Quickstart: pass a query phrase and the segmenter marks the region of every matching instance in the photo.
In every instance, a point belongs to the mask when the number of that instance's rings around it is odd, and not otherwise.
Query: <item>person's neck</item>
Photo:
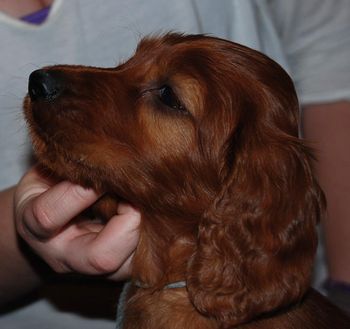
[[[19,0],[0,0],[0,11],[1,11],[10,16],[15,18],[19,18],[44,8],[52,4],[54,0],[25,0],[27,1]]]

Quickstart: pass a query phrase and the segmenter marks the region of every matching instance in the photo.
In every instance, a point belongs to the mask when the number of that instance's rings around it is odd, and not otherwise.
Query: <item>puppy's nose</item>
[[[31,73],[29,77],[28,90],[29,95],[32,101],[43,100],[47,101],[51,101],[55,99],[59,95],[62,90],[62,85],[54,71],[51,71],[43,69],[39,69]]]

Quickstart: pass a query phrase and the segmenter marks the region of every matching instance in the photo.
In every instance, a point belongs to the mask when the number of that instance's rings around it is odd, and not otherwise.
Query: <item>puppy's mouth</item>
[[[80,131],[74,132],[74,124],[69,127],[65,126],[61,127],[62,123],[55,113],[54,105],[49,101],[39,100],[33,99],[29,93],[25,98],[24,103],[24,114],[26,119],[33,148],[36,157],[39,163],[58,179],[68,180],[82,185],[94,188],[99,190],[100,188],[96,183],[89,179],[92,171],[96,172],[96,169],[92,161],[89,161],[89,156],[85,151],[87,143],[84,142],[84,137],[79,136]]]

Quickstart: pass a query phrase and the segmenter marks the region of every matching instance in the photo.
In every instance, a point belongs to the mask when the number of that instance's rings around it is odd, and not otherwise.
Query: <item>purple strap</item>
[[[50,11],[51,7],[52,6],[48,6],[30,14],[24,16],[19,19],[28,23],[35,24],[37,24],[38,25],[43,23],[46,19]]]
[[[331,280],[333,279],[328,279],[324,284],[324,288],[328,290],[334,289],[343,291],[344,292],[350,293],[350,284],[348,283],[343,282],[339,281]]]

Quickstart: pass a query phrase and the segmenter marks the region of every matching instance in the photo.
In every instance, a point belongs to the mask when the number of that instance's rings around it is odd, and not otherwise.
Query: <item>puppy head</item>
[[[29,85],[29,96],[25,101],[25,111],[36,154],[41,162],[61,177],[101,190],[117,194],[136,205],[145,213],[176,219],[167,223],[171,227],[183,222],[189,227],[195,246],[187,270],[188,292],[193,303],[199,312],[216,319],[226,327],[248,321],[258,315],[299,300],[307,288],[316,244],[315,224],[320,214],[323,198],[310,169],[311,152],[298,138],[298,104],[293,85],[287,74],[274,62],[262,54],[237,44],[211,37],[169,34],[162,37],[143,39],[132,58],[118,67],[109,69],[75,66],[54,66],[32,73]]]
[[[142,203],[157,207],[157,201],[160,196],[165,196],[159,204],[168,203],[173,205],[181,190],[194,189],[193,185],[186,187],[189,177],[200,175],[199,186],[203,180],[207,191],[219,177],[203,174],[213,164],[203,161],[199,127],[204,116],[206,100],[209,86],[202,82],[205,74],[201,72],[201,65],[197,65],[196,50],[187,49],[191,44],[191,40],[201,43],[201,37],[189,37],[185,38],[175,35],[168,35],[162,38],[148,39],[141,42],[134,56],[127,62],[115,68],[106,69],[76,66],[55,66],[36,71],[31,74],[29,85],[29,97],[25,101],[25,114],[29,127],[36,155],[43,164],[60,177],[110,192],[116,192],[138,206]]]

